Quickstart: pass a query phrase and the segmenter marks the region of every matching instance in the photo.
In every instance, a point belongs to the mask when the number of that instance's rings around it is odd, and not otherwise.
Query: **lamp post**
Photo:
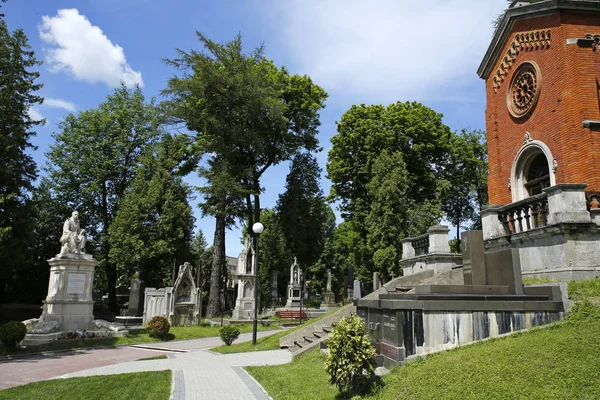
[[[255,280],[254,291],[255,298],[254,313],[253,329],[252,336],[252,344],[256,346],[257,334],[258,310],[258,288],[260,283],[259,268],[258,262],[259,250],[259,235],[264,231],[264,226],[260,222],[256,222],[252,227],[254,234],[255,238],[254,261]]]

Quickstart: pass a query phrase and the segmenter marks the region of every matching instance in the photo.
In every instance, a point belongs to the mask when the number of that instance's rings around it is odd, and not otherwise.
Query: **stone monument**
[[[162,316],[168,319],[171,325],[176,326],[182,326],[197,325],[201,320],[202,299],[200,293],[200,289],[196,285],[196,280],[193,274],[192,266],[188,261],[179,266],[178,273],[175,281],[174,286],[159,289],[150,287],[145,289],[144,304],[143,323],[146,324],[155,316]]]
[[[254,318],[255,295],[254,287],[256,276],[254,269],[254,256],[253,237],[247,236],[245,240],[244,247],[238,258],[237,270],[232,278],[238,287],[237,292],[237,296],[232,316],[234,320],[250,320]]]
[[[288,296],[285,308],[299,308],[301,301],[301,287],[302,270],[300,266],[298,265],[296,256],[294,257],[294,261],[290,268],[290,281],[288,285]]]
[[[95,265],[99,263],[92,256],[85,253],[85,245],[86,241],[85,230],[80,228],[79,213],[74,211],[71,217],[67,219],[63,225],[62,235],[60,239],[61,246],[60,253],[48,261],[50,265],[50,276],[47,296],[44,302],[40,323],[47,323],[52,321],[58,323],[57,330],[62,331],[88,329],[90,323],[94,320],[92,292]]]
[[[333,292],[332,291],[332,277],[331,270],[327,268],[327,278],[326,289],[324,293],[323,294],[323,304],[321,304],[325,307],[334,307],[336,306],[335,301],[335,296]]]

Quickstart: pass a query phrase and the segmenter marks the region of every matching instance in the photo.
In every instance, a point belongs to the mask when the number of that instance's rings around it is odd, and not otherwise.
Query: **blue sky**
[[[325,149],[317,157],[324,172],[331,137],[335,132],[335,122],[353,104],[388,104],[398,101],[419,101],[444,114],[444,121],[453,131],[466,127],[484,129],[485,94],[484,83],[475,73],[492,36],[492,19],[506,7],[506,0],[412,0],[246,0],[197,1],[185,0],[9,0],[2,8],[10,29],[23,28],[38,59],[45,61],[40,70],[44,104],[30,111],[33,115],[46,117],[46,125],[39,128],[33,141],[38,147],[33,156],[40,167],[46,163],[45,153],[53,142],[51,135],[57,129],[56,124],[69,113],[97,107],[121,80],[129,84],[140,83],[147,98],[158,95],[174,71],[162,62],[163,57],[174,57],[176,48],[187,50],[199,47],[194,31],[199,30],[215,41],[228,41],[241,31],[248,51],[264,42],[267,57],[294,73],[307,74],[330,94],[326,107],[321,113],[320,145]],[[282,164],[267,171],[261,181],[265,191],[261,198],[262,207],[273,207],[284,188],[288,165]],[[198,195],[192,202],[197,220],[195,229],[201,229],[210,243],[214,232],[214,220],[202,218],[196,206],[201,199]],[[239,228],[227,232],[227,255],[237,256],[241,249]],[[329,191],[330,184],[323,171],[322,186],[326,195]],[[190,175],[187,181],[196,186],[199,180]]]

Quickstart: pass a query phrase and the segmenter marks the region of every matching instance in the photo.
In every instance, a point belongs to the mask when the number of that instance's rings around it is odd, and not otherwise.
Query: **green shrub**
[[[238,338],[240,334],[240,329],[232,325],[226,325],[222,327],[221,327],[219,331],[220,338],[221,338],[224,343],[228,346],[229,346]]]
[[[20,342],[24,339],[27,332],[27,328],[22,322],[18,321],[10,321],[0,326],[0,340],[8,350],[14,350],[19,342]]]
[[[304,301],[304,306],[307,308],[312,308],[319,309],[322,303],[322,300],[319,298],[315,298],[308,300]]]
[[[342,318],[329,335],[328,347],[329,351],[325,364],[325,370],[329,376],[330,383],[336,385],[340,392],[345,392],[350,395],[363,393],[370,387],[374,379],[375,365],[375,351],[371,344],[371,340],[367,334],[364,320],[354,315],[348,318]]]
[[[159,338],[164,338],[168,333],[170,329],[170,324],[167,318],[160,316],[155,316],[150,320],[146,326],[150,337]]]

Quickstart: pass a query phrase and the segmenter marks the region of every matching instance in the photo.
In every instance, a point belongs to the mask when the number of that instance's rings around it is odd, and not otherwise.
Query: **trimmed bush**
[[[320,309],[320,308],[322,301],[320,298],[315,298],[308,300],[304,301],[304,306],[307,308],[311,308]]]
[[[170,329],[170,324],[167,318],[160,316],[155,316],[150,320],[146,326],[150,337],[158,338],[162,339],[167,335]]]
[[[226,325],[222,327],[221,327],[219,331],[220,338],[221,338],[224,343],[228,346],[229,346],[238,338],[240,334],[240,329],[232,325]]]
[[[329,382],[337,386],[339,391],[351,395],[361,394],[368,390],[374,382],[375,372],[375,351],[371,344],[371,340],[367,334],[364,321],[355,314],[347,318],[342,318],[329,335],[328,342],[329,352],[325,364],[325,370],[329,377]]]
[[[8,350],[14,350],[19,342],[20,342],[24,339],[27,332],[27,328],[22,322],[18,321],[10,321],[0,326],[0,340]]]

